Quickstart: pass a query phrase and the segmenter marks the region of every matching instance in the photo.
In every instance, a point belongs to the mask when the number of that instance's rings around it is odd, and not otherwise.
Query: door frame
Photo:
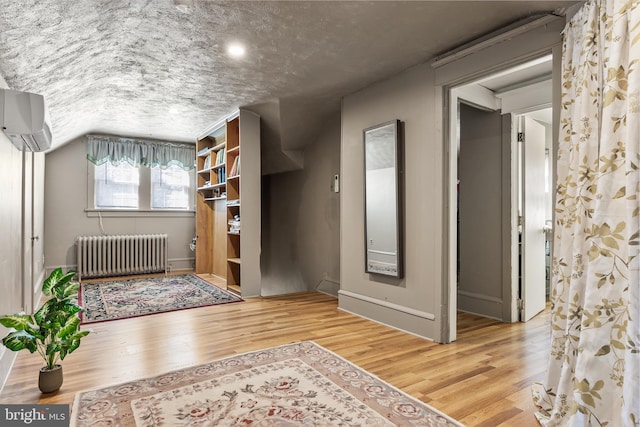
[[[461,88],[485,77],[481,76],[455,87],[447,88],[447,94],[450,104],[448,121],[449,125],[446,152],[450,154],[447,162],[449,179],[445,179],[445,186],[450,199],[446,207],[445,221],[448,221],[446,240],[448,244],[447,263],[445,268],[448,273],[447,292],[450,299],[449,324],[451,341],[455,340],[457,323],[457,258],[458,231],[457,226],[457,197],[459,172],[457,159],[460,146],[460,121],[459,106],[462,102],[486,110],[499,111],[500,107],[491,91],[487,90],[483,95],[475,89],[471,92]],[[501,272],[501,296],[496,302],[502,305],[502,320],[509,322],[517,321],[517,282],[518,278],[517,239],[517,165],[516,148],[512,142],[517,136],[517,130],[512,126],[512,114],[502,114],[501,146],[502,146],[500,163],[503,175],[501,183],[501,213],[503,219],[501,229],[501,256],[511,255],[503,261]],[[487,76],[497,74],[492,70]]]
[[[557,153],[557,145],[560,90],[561,45],[555,45],[495,67],[488,67],[479,71],[465,75],[450,83],[437,86],[443,107],[440,112],[443,125],[442,129],[444,145],[444,169],[443,260],[442,320],[441,333],[444,342],[456,341],[457,336],[457,218],[456,214],[457,204],[457,179],[458,175],[457,154],[459,144],[458,125],[458,105],[460,96],[456,89],[484,78],[513,68],[547,55],[552,55],[552,78],[553,92],[551,106],[553,110],[553,153]],[[508,212],[510,222],[503,226],[503,236],[508,235],[509,239],[503,239],[503,246],[508,245],[511,249],[511,255],[503,268],[503,303],[507,317],[505,321],[518,322],[518,303],[517,280],[518,276],[517,231],[518,214],[517,209],[517,186],[516,151],[513,146],[507,159],[503,158],[503,168],[507,160],[510,170],[508,186],[503,179],[502,191],[509,191],[510,201],[508,209],[503,202],[503,213]],[[511,116],[525,111],[514,112],[507,120],[503,120],[503,141],[508,137],[510,142],[517,138],[517,130],[511,123]],[[509,227],[511,233],[504,233],[505,227]],[[555,188],[554,181],[551,188]]]

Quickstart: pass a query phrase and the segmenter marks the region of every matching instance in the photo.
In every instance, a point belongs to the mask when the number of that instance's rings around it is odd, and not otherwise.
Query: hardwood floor
[[[304,340],[313,340],[406,392],[470,426],[537,426],[530,391],[531,384],[545,376],[549,338],[549,315],[546,311],[528,323],[506,324],[463,313],[458,316],[458,341],[444,346],[384,326],[338,310],[337,299],[321,293],[304,293],[284,296],[248,299],[244,302],[192,309],[90,325],[93,333],[84,339],[80,348],[63,362],[65,380],[61,390],[51,395],[42,395],[37,388],[37,373],[42,364],[38,355],[20,352],[0,397],[0,403],[71,403],[76,392],[144,377],[249,351]]]

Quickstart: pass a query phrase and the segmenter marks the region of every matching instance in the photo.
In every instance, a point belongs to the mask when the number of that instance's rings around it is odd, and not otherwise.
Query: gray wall
[[[455,267],[455,242],[450,242],[449,226],[455,227],[455,208],[455,190],[449,193],[450,174],[457,169],[444,149],[450,130],[448,119],[448,88],[475,80],[481,76],[506,69],[542,55],[560,46],[564,19],[558,18],[552,22],[533,28],[484,49],[480,53],[465,55],[448,63],[416,66],[388,80],[377,83],[344,99],[342,117],[341,169],[342,173],[341,212],[341,275],[340,308],[414,334],[441,342],[455,341],[457,297],[455,283],[450,283],[451,269]],[[401,280],[386,279],[364,273],[362,129],[397,118],[405,122],[405,277]]]
[[[46,155],[45,196],[45,261],[47,270],[60,266],[67,268],[76,268],[75,237],[81,235],[101,235],[100,220],[97,216],[89,217],[85,211],[87,207],[88,181],[87,176],[89,163],[86,159],[86,137],[80,137]],[[195,232],[194,212],[163,215],[133,213],[124,216],[111,217],[104,213],[102,220],[105,234],[132,234],[167,233],[169,237],[169,262],[173,270],[193,269],[194,255],[188,247]]]
[[[420,65],[359,92],[346,97],[343,102],[342,121],[341,169],[342,177],[341,205],[340,308],[418,335],[435,339],[440,335],[439,326],[442,285],[442,249],[443,143],[434,134],[435,109],[434,72],[429,65]],[[404,228],[405,278],[397,280],[364,272],[364,188],[363,129],[399,118],[404,124],[404,160],[405,167],[404,190]]]
[[[324,130],[317,140],[306,148],[304,154],[304,169],[296,171],[263,176],[263,219],[261,268],[263,295],[302,292],[317,289],[327,293],[336,294],[338,289],[340,258],[340,241],[339,194],[333,193],[333,175],[339,173],[340,161],[340,117],[335,117],[324,125]]]
[[[503,199],[502,186],[502,118],[499,111],[493,112],[484,111],[462,104],[460,108],[460,147],[458,176],[460,180],[459,191],[459,241],[460,267],[458,291],[458,309],[498,319],[502,319],[503,261],[508,254],[502,254],[502,225],[503,221],[502,208]],[[510,199],[510,193],[505,196]]]
[[[339,278],[339,195],[333,192],[333,175],[339,172],[340,118],[336,117],[327,123],[324,133],[305,150],[305,169],[263,177],[263,239],[261,258],[262,280],[261,287],[263,295],[270,295],[319,289],[331,293],[337,293]],[[101,235],[99,217],[87,216],[87,183],[86,138],[81,137],[48,154],[45,185],[45,244],[46,266],[49,270],[57,266],[76,268],[75,239],[77,235]],[[192,268],[193,254],[188,247],[195,230],[194,217],[151,217],[143,215],[111,217],[105,214],[101,220],[107,234],[169,233],[169,260],[174,270]]]
[[[240,193],[241,203],[240,213],[241,217],[240,250],[241,264],[241,284],[243,297],[256,297],[263,294],[260,265],[262,221],[261,214],[261,168],[260,145],[260,116],[250,111],[241,109],[239,113],[239,129],[241,153],[240,161],[241,165]]]

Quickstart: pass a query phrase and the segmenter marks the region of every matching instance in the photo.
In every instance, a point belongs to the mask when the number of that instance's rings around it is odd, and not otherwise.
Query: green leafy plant
[[[84,310],[76,302],[76,298],[80,284],[70,282],[76,272],[72,271],[63,273],[61,268],[56,268],[43,283],[42,292],[45,297],[49,297],[35,314],[31,315],[23,312],[0,317],[0,324],[8,328],[16,329],[2,339],[2,344],[12,351],[18,351],[26,349],[31,353],[38,352],[44,360],[48,370],[54,369],[58,361],[63,359],[79,347],[81,339],[90,333],[90,330],[80,331],[80,319],[78,314]]]

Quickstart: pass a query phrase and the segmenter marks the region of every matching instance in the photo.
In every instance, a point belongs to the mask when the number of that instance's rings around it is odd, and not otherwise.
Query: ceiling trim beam
[[[545,14],[545,15],[533,17],[518,21],[506,27],[491,33],[485,36],[440,55],[431,61],[431,66],[436,69],[457,60],[493,46],[504,41],[508,40],[532,30],[541,27],[557,20],[559,16],[555,14]]]

